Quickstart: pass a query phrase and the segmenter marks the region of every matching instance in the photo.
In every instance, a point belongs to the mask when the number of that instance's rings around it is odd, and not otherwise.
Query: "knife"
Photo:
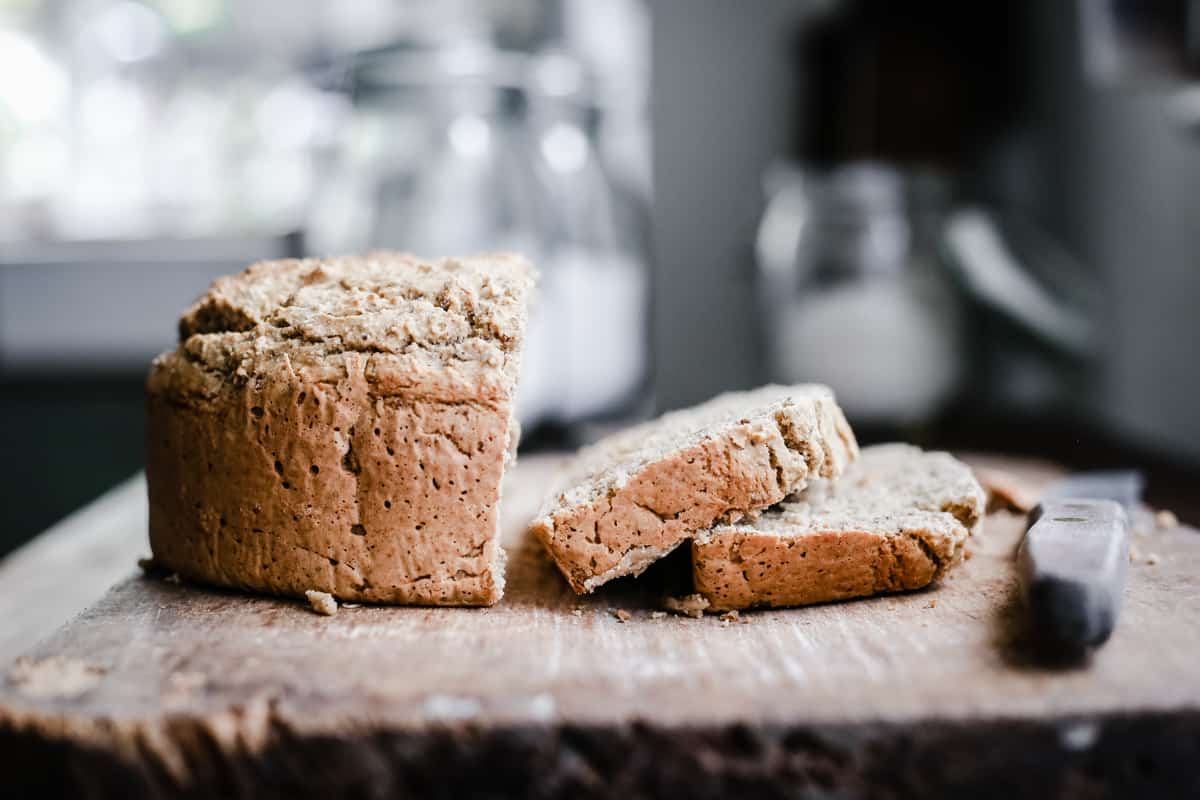
[[[1087,473],[1068,478],[1046,491],[1041,502],[1029,514],[1027,529],[1018,551],[1018,574],[1027,612],[1030,633],[1038,654],[1053,660],[1079,661],[1109,639],[1117,623],[1129,560],[1129,515],[1139,503],[1143,480],[1137,472]]]

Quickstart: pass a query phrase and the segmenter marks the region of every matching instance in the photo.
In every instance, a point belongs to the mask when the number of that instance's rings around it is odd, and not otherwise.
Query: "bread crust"
[[[315,589],[342,600],[405,604],[486,605],[499,601],[503,591],[503,551],[498,544],[498,510],[504,466],[515,445],[512,396],[531,274],[524,262],[512,256],[429,264],[398,254],[377,254],[361,259],[267,263],[220,281],[181,320],[181,346],[157,359],[147,383],[146,459],[150,506],[150,540],[156,562],[196,581],[294,596]],[[492,337],[468,330],[487,315],[507,326]],[[300,289],[333,283],[320,302],[297,303]],[[422,325],[461,329],[442,343],[422,334]],[[490,282],[500,286],[490,298],[481,289]],[[345,295],[361,302],[345,308]]]
[[[904,444],[864,448],[860,461],[850,467],[839,481],[818,485],[763,514],[757,521],[721,526],[698,535],[692,542],[693,577],[697,591],[707,598],[713,610],[804,605],[920,588],[935,582],[962,559],[965,542],[982,520],[985,495],[967,466],[943,453],[926,453]]]
[[[830,391],[825,387],[809,385],[792,387],[769,386],[752,392],[732,393],[610,437],[582,451],[569,475],[587,477],[551,498],[531,528],[576,593],[587,593],[613,578],[638,573],[700,531],[722,520],[737,520],[778,502],[816,476],[837,477],[857,453],[857,443]],[[650,452],[639,443],[659,437],[669,428],[666,441],[651,445]]]

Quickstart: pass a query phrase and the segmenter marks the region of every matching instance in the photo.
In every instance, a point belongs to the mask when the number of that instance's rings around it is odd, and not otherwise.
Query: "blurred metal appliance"
[[[1099,359],[1103,309],[1102,290],[1094,274],[1048,233],[1014,212],[1003,213],[981,206],[964,206],[949,214],[943,227],[939,248],[942,259],[970,300],[973,350],[970,402],[977,412],[1005,415],[1069,415],[1077,412],[1077,399],[1091,391]]]
[[[545,421],[571,423],[628,409],[637,398],[648,362],[648,285],[644,208],[612,181],[597,149],[596,134],[601,115],[583,67],[561,52],[535,56],[497,50],[475,41],[428,50],[398,46],[358,56],[350,78],[355,110],[341,149],[316,203],[309,230],[315,252],[347,252],[387,246],[431,256],[512,249],[526,254],[541,271],[541,286],[526,345],[518,402],[522,423],[529,427]]]
[[[1104,304],[1097,318],[1098,369],[1089,390],[1078,395],[1075,407],[1121,437],[1193,461],[1200,460],[1200,421],[1195,399],[1200,394],[1199,317],[1195,310],[1200,291],[1200,149],[1200,82],[1200,4],[1190,0],[1080,0],[1076,3],[1030,4],[1028,124],[1014,144],[1015,162],[1029,165],[1030,180],[1018,179],[1008,198],[1013,207],[1033,210],[1054,237],[1064,242],[1091,269],[1103,288]]]
[[[920,423],[932,417],[957,390],[965,370],[959,301],[936,256],[936,238],[946,202],[947,186],[935,175],[904,172],[882,163],[857,163],[838,167],[824,174],[808,173],[796,167],[775,167],[765,181],[769,201],[756,239],[760,297],[771,378],[782,381],[816,381],[831,384],[852,421],[884,425]]]

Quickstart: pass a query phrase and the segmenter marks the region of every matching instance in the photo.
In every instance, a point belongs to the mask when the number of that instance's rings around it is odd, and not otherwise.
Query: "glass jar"
[[[353,112],[309,228],[313,249],[322,252],[350,252],[376,247],[399,248],[427,256],[512,248],[537,258],[537,189],[520,120],[523,93],[489,60],[488,75],[464,71],[489,54],[423,54],[417,51],[401,50],[361,58],[352,75]]]
[[[822,175],[807,175],[795,170],[776,170],[768,188],[771,194],[758,241],[759,284],[771,378],[785,382],[814,381],[831,385],[851,419],[870,424],[899,425],[919,423],[932,417],[957,390],[963,370],[963,348],[958,298],[940,266],[935,244],[946,195],[944,183],[932,176],[907,174],[881,164],[851,164]]]
[[[531,137],[536,143],[534,163],[546,203],[542,241],[544,264],[541,293],[545,299],[532,343],[534,355],[555,368],[529,374],[530,382],[522,386],[523,400],[561,422],[587,419],[633,408],[648,363],[648,285],[645,211],[634,195],[616,184],[597,146],[603,111],[594,103],[594,94],[576,63],[558,54],[540,58],[534,70],[527,122]],[[537,348],[548,348],[539,356]]]
[[[519,417],[527,428],[548,421],[569,424],[633,408],[648,361],[645,210],[614,186],[595,146],[600,114],[580,66],[561,54],[540,58],[481,47],[457,47],[431,51],[396,50],[365,57],[352,73],[354,112],[343,145],[324,182],[308,235],[316,252],[350,252],[386,247],[433,257],[510,249],[526,255],[541,273],[538,299],[529,325],[518,396]]]

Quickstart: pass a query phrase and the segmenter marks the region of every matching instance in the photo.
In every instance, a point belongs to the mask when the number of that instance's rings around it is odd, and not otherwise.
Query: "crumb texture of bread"
[[[965,543],[981,522],[986,495],[967,466],[944,452],[926,452],[905,444],[889,444],[864,448],[859,459],[837,480],[820,480],[750,522],[719,525],[696,536],[692,541],[693,575],[697,590],[708,599],[714,610],[767,606],[795,606],[921,588],[941,578],[948,569],[962,560]]]
[[[857,443],[829,388],[808,384],[795,386],[767,386],[752,391],[728,393],[692,408],[674,412],[615,434],[581,450],[565,472],[561,490],[550,495],[531,527],[575,592],[584,594],[617,577],[637,574],[699,532],[721,521],[733,521],[752,515],[804,487],[809,478],[834,478],[857,456]]]
[[[300,597],[312,588],[342,600],[443,605],[486,605],[498,601],[503,591],[503,553],[498,542],[498,507],[503,470],[517,444],[513,398],[534,272],[524,260],[508,253],[428,262],[401,253],[373,253],[368,256],[265,262],[220,280],[180,319],[180,345],[156,359],[147,382],[146,454],[152,551],[156,562],[193,580]]]

